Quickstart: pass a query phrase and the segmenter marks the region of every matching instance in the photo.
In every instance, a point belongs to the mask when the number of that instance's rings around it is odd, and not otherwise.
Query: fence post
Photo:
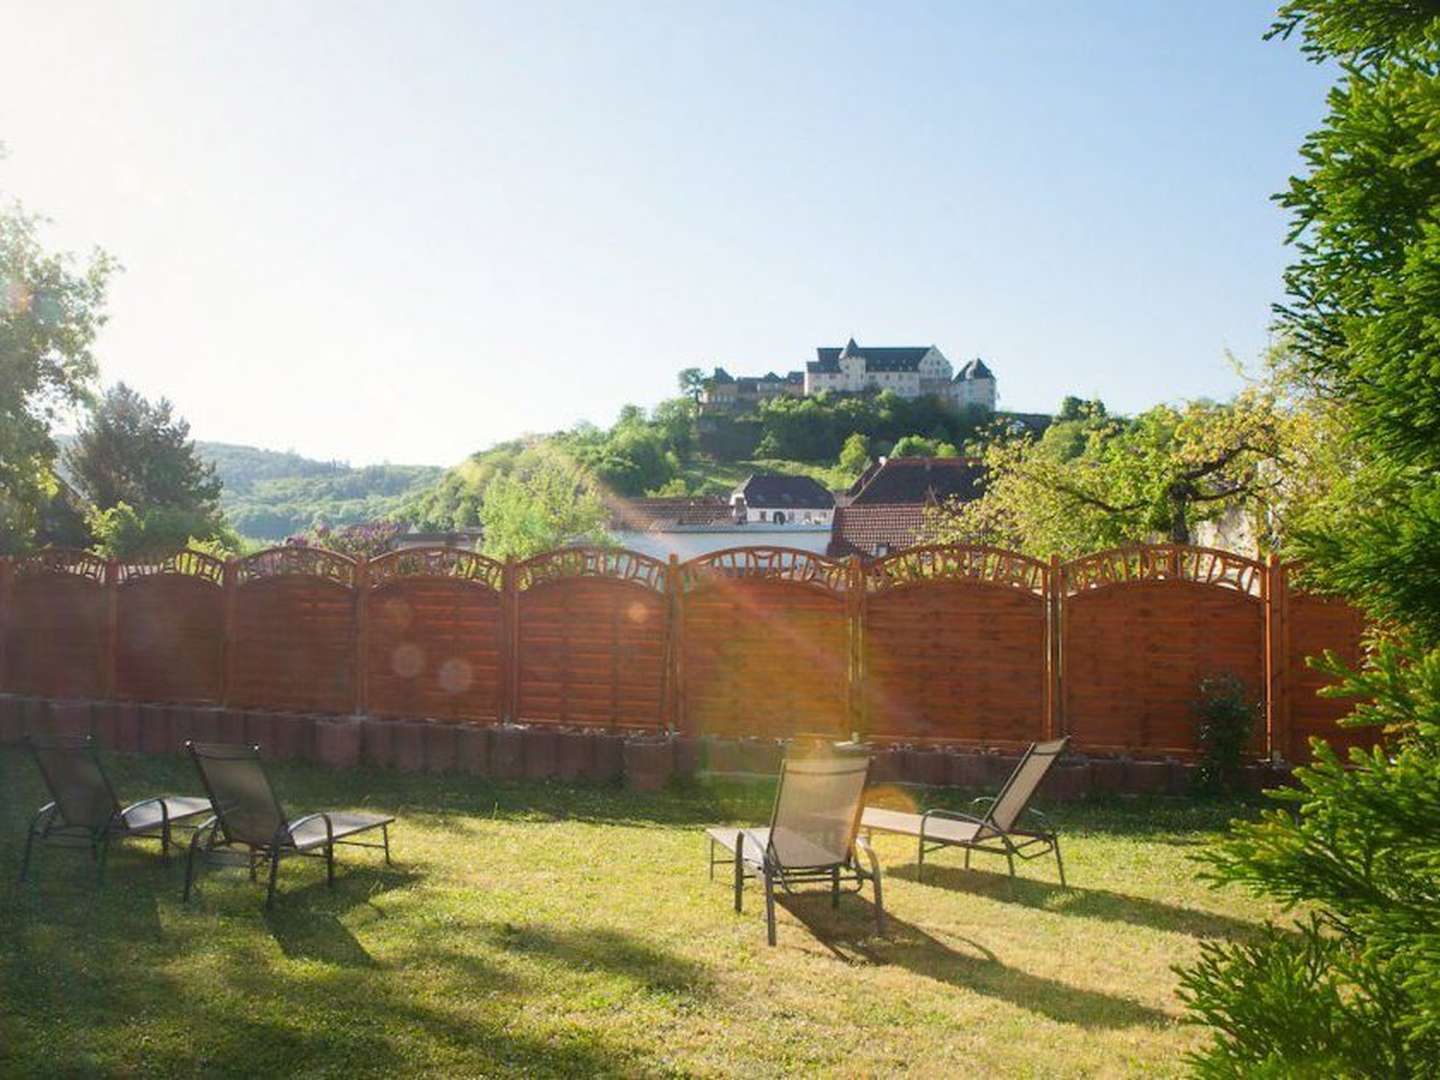
[[[9,643],[13,601],[13,558],[3,556],[0,560],[0,690],[10,690],[12,674],[9,668]]]
[[[1066,733],[1067,721],[1064,711],[1063,685],[1062,681],[1064,641],[1064,591],[1060,555],[1051,554],[1046,582],[1047,638],[1046,667],[1046,700],[1045,737],[1050,740]]]
[[[665,571],[665,589],[666,599],[663,652],[663,673],[662,722],[667,731],[673,734],[679,731],[678,707],[679,653],[677,637],[679,592],[678,554],[670,552]]]
[[[119,560],[112,558],[107,560],[103,585],[105,609],[104,634],[101,659],[100,685],[102,698],[108,700],[115,698],[117,682],[118,646],[118,608]]]
[[[222,672],[220,694],[221,703],[227,707],[232,704],[235,660],[235,634],[237,583],[238,577],[236,560],[228,557],[225,562],[222,581],[223,597]]]
[[[1288,583],[1286,570],[1277,554],[1272,552],[1269,557],[1264,578],[1265,644],[1265,693],[1266,751],[1271,760],[1290,757],[1287,680],[1288,656]]]
[[[369,567],[367,558],[361,556],[356,559],[354,582],[353,612],[354,624],[354,698],[353,707],[355,715],[368,715],[369,676],[368,653],[369,631]]]
[[[502,577],[501,604],[501,652],[502,680],[501,721],[509,723],[517,720],[519,671],[518,640],[518,587],[516,563],[513,556],[506,556]]]
[[[847,593],[846,599],[850,654],[847,668],[849,685],[847,707],[852,729],[851,737],[857,741],[868,735],[869,724],[864,643],[866,604],[866,585],[864,568],[859,555],[850,555],[846,575]]]

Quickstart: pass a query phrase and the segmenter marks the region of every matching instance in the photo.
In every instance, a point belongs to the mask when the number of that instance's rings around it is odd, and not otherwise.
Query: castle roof
[[[930,352],[932,346],[878,347],[859,347],[852,337],[844,347],[820,347],[816,349],[817,360],[807,363],[807,369],[812,373],[840,373],[840,359],[847,357],[859,357],[864,359],[868,371],[891,372],[909,372],[918,370],[920,361]]]
[[[977,357],[963,365],[953,381],[960,381],[982,379],[994,380],[994,375],[981,359]]]

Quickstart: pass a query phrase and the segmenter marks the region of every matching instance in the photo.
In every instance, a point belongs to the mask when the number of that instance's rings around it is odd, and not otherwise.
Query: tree
[[[928,457],[933,458],[958,457],[959,453],[954,445],[933,437],[927,438],[916,435],[907,435],[897,441],[891,451],[891,456],[898,458],[911,457]]]
[[[1322,125],[1301,147],[1308,172],[1292,180],[1281,201],[1290,211],[1297,258],[1285,275],[1286,301],[1276,313],[1295,356],[1294,377],[1323,406],[1317,413],[1339,433],[1350,477],[1296,516],[1288,552],[1305,559],[1310,584],[1363,606],[1384,628],[1361,671],[1348,671],[1330,656],[1319,663],[1342,682],[1335,692],[1360,702],[1346,722],[1383,731],[1388,745],[1341,760],[1322,740],[1311,740],[1315,763],[1295,772],[1299,787],[1275,794],[1284,806],[1242,825],[1206,856],[1210,877],[1310,911],[1311,918],[1290,933],[1273,928],[1254,943],[1206,946],[1199,963],[1182,973],[1182,991],[1195,1019],[1212,1026],[1212,1040],[1192,1061],[1200,1076],[1272,1075],[1435,1076],[1440,1070],[1440,751],[1440,427],[1440,345],[1434,330],[1440,306],[1440,124],[1440,22],[1433,3],[1360,0],[1295,0],[1282,8],[1272,35],[1300,34],[1312,60],[1337,62],[1341,74]]]
[[[859,432],[854,432],[848,436],[843,445],[839,457],[839,465],[842,470],[857,476],[864,470],[870,460],[868,439]]]
[[[552,450],[540,454],[527,469],[497,476],[487,487],[481,512],[484,531],[483,552],[489,556],[525,558],[572,543],[604,544],[610,540],[605,528],[607,512],[595,481],[581,468]]]
[[[1195,400],[1178,408],[1162,404],[1129,421],[1109,416],[1100,408],[1082,408],[1077,418],[1052,425],[1039,440],[1028,434],[992,442],[983,455],[987,476],[985,494],[975,502],[937,514],[934,528],[944,539],[1002,544],[1042,556],[1054,552],[1069,555],[1162,537],[1175,542],[1190,542],[1197,524],[1217,519],[1233,506],[1253,507],[1275,483],[1275,470],[1264,468],[1281,457],[1286,421],[1267,394],[1249,390],[1227,405]]]
[[[174,416],[172,404],[164,398],[153,404],[122,382],[110,388],[94,405],[64,458],[78,489],[101,511],[125,502],[142,514],[156,507],[174,508],[216,518],[221,486],[213,465],[199,459],[185,419]]]
[[[701,368],[695,367],[686,367],[679,372],[677,378],[678,387],[682,395],[689,396],[697,405],[705,388],[706,378]]]
[[[39,239],[40,219],[15,206],[0,212],[0,552],[21,550],[33,541],[40,516],[59,490],[53,469],[57,450],[49,428],[63,411],[80,404],[97,369],[92,350],[96,335],[105,322],[104,307],[108,282],[118,266],[111,257],[97,250],[83,266],[71,255],[46,252]]]

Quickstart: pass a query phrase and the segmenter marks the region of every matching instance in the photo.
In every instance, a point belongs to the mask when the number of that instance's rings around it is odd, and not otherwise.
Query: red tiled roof
[[[610,504],[610,529],[626,531],[660,531],[678,526],[706,526],[729,522],[732,517],[731,506],[719,497],[646,497],[642,498],[616,498]]]
[[[918,502],[869,505],[853,505],[837,509],[835,513],[831,539],[827,552],[832,557],[847,557],[854,554],[869,559],[920,543],[926,520],[926,507]]]
[[[941,503],[956,499],[962,502],[972,501],[980,496],[984,474],[984,466],[974,459],[958,458],[918,458],[891,458],[878,467],[869,467],[851,490],[854,494],[852,506],[908,503],[912,504]]]

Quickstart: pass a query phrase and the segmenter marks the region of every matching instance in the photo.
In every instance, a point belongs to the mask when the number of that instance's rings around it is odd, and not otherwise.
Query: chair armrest
[[[921,822],[921,838],[925,838],[926,830],[926,825],[932,817],[963,822],[982,826],[986,824],[984,820],[963,812],[946,810],[937,808],[925,811],[922,815]]]
[[[1056,830],[1047,815],[1037,809],[1030,807],[1026,807],[1025,813],[1034,816],[1038,821],[1044,831],[1048,834],[1052,836],[1056,834]]]
[[[326,827],[327,844],[334,844],[333,824],[329,814],[325,812],[318,812],[305,815],[288,824],[282,823],[277,833],[277,841],[282,834],[288,836],[293,846],[293,833],[296,828],[317,819],[323,820]]]
[[[159,796],[140,800],[121,809],[119,815],[121,822],[128,827],[128,815],[133,811],[144,806],[155,804],[160,807],[162,828],[168,829],[170,823],[167,805],[164,796]]]
[[[864,854],[870,866],[869,874],[877,881],[880,877],[880,865],[877,857],[868,839],[857,834],[855,838],[855,848]]]
[[[973,808],[983,806],[988,807],[996,801],[994,796],[979,797],[971,801],[970,806]]]

